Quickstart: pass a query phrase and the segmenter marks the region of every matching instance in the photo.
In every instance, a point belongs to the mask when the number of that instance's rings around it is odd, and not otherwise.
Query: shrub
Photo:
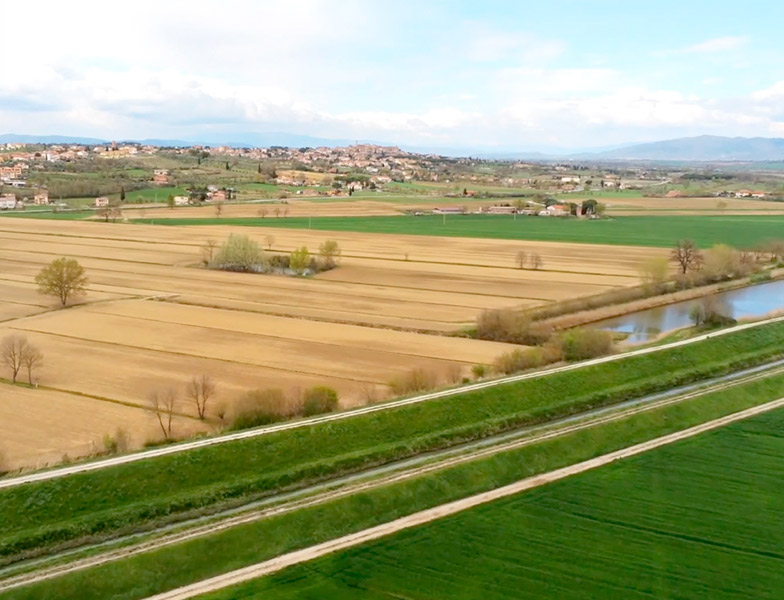
[[[264,254],[259,244],[246,235],[230,234],[228,238],[219,248],[210,264],[210,268],[242,272],[257,272],[263,269],[265,262]]]
[[[772,277],[770,271],[764,271],[757,273],[750,275],[750,282],[755,283],[759,283],[769,281],[773,278]]]
[[[290,268],[290,257],[287,255],[272,255],[268,260],[269,268],[283,270]]]
[[[289,260],[290,262],[290,268],[298,274],[302,274],[309,268],[311,261],[311,257],[307,247],[303,246],[291,252]]]
[[[486,376],[487,372],[487,366],[483,364],[476,364],[472,366],[471,371],[476,379],[480,379]]]
[[[613,348],[613,337],[611,332],[604,330],[588,328],[579,328],[563,333],[560,337],[564,358],[567,360],[579,360],[592,358],[609,354]]]
[[[342,252],[338,244],[335,240],[327,240],[321,244],[319,248],[319,253],[322,265],[322,270],[329,270],[336,267]]]
[[[666,257],[653,257],[648,259],[641,264],[639,268],[641,282],[645,291],[651,293],[661,293],[664,289],[664,285],[667,280],[669,271],[669,263]]]
[[[715,295],[711,295],[704,297],[696,304],[691,308],[689,315],[693,323],[698,327],[715,327],[733,324],[737,321],[726,314],[726,307],[722,306]]]
[[[114,435],[107,434],[104,438],[103,443],[106,452],[110,454],[117,454],[127,452],[130,447],[130,435],[125,429],[118,427]]]
[[[463,375],[463,370],[462,366],[456,363],[450,363],[445,372],[445,378],[446,382],[453,384],[462,381]]]
[[[502,374],[511,374],[542,366],[544,363],[544,353],[542,348],[529,348],[527,349],[516,349],[501,355],[497,358],[494,364],[495,370]]]
[[[539,345],[544,343],[551,337],[553,330],[548,324],[532,322],[530,318],[524,315],[519,311],[512,309],[504,310],[487,310],[480,314],[476,326],[477,336],[481,339],[514,343],[525,345]]]
[[[238,401],[236,405],[232,422],[232,429],[243,429],[272,423],[290,418],[302,413],[301,403],[286,396],[281,389],[258,389],[249,392]]]
[[[316,386],[305,391],[304,398],[303,412],[304,416],[310,416],[335,411],[338,406],[338,394],[334,389],[323,386]]]
[[[435,374],[420,368],[417,368],[407,373],[396,376],[389,382],[389,386],[394,395],[403,395],[415,392],[428,390],[437,386],[437,378]]]

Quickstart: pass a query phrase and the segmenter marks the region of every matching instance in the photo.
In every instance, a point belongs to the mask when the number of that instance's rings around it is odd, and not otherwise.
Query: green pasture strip
[[[212,535],[0,594],[0,598],[18,600],[51,597],[85,600],[135,600],[387,522],[396,518],[585,460],[768,402],[784,396],[784,375],[771,377],[651,410],[482,459],[238,527]],[[540,498],[594,475],[589,473],[455,516],[321,560],[211,596],[215,598],[374,598],[373,585],[390,585],[396,581],[401,591],[377,597],[422,598],[473,598],[490,573],[488,565],[500,554],[513,561],[518,548],[527,557],[518,564],[525,565],[535,553],[536,544],[560,527],[559,539],[579,538],[595,519],[558,524],[559,511],[544,503],[540,509],[550,509],[537,525],[545,532],[530,539],[526,532],[540,518],[528,519],[524,513],[494,525],[485,538],[466,539],[459,532],[470,531],[476,518],[504,506],[521,504],[536,509]],[[563,494],[562,506],[586,505],[617,519],[656,508],[657,491],[684,482],[684,478],[669,480],[671,468],[698,472],[705,464],[698,456],[694,462],[675,460],[643,479],[631,482],[618,494],[595,487],[590,497],[581,498],[579,492]],[[462,561],[453,568],[438,562],[430,575],[437,578],[439,573],[465,585],[463,595],[450,596],[456,587],[449,586],[440,597],[429,586],[421,596],[415,593],[420,573],[409,581],[399,581],[394,567],[416,569],[415,561],[458,560]],[[627,463],[632,471],[663,453],[671,454],[717,434],[709,434],[654,451],[649,456],[633,458],[596,472],[610,486]],[[559,561],[556,544],[543,576],[572,568],[582,552],[588,562],[603,554],[602,545],[593,545],[588,535],[570,551],[569,560]],[[784,498],[780,493],[780,473],[769,463],[741,477],[767,476],[761,499],[776,492],[765,517],[778,519]],[[416,540],[429,540],[427,532],[454,531],[447,544],[438,548],[440,556],[406,555],[405,548],[417,549]],[[686,485],[681,496],[695,495],[694,502],[703,508],[701,518],[710,520],[718,508],[701,495],[705,488]],[[726,444],[728,461],[723,477],[711,471],[716,487],[734,478],[733,467],[739,464],[731,454],[737,445]],[[400,556],[366,569],[378,552],[397,551]],[[773,547],[782,534],[774,519],[766,524],[777,532],[759,544]],[[373,577],[374,572],[380,577],[369,588],[347,589],[358,579]],[[779,427],[770,432],[781,446],[784,411],[775,412]],[[727,432],[744,431],[762,418],[726,427]],[[639,496],[652,491],[651,502],[638,506],[627,498]],[[366,557],[357,566],[341,575],[340,566],[350,566],[357,556]],[[627,537],[657,537],[640,530],[629,529]],[[766,533],[755,522],[746,539]],[[664,503],[653,516],[665,520],[669,505]],[[742,530],[746,521],[740,516],[733,529]],[[784,460],[784,448],[778,448],[776,460]],[[478,571],[470,566],[471,559],[484,566]],[[486,542],[490,554],[474,546]],[[505,587],[505,598],[519,596]],[[740,496],[738,510],[743,511],[744,496]],[[770,562],[779,570],[779,560]]]
[[[375,233],[522,240],[661,247],[673,247],[678,240],[691,239],[704,248],[717,244],[726,244],[739,248],[751,247],[759,242],[784,237],[784,215],[670,216],[627,216],[595,220],[565,218],[500,215],[426,215],[418,216],[402,215],[396,216],[347,217],[230,218],[191,218],[137,219],[133,222],[177,226],[202,225],[224,225],[270,227]]]
[[[484,600],[515,598],[622,598],[632,600],[655,598],[709,598],[716,600],[751,598],[781,598],[784,594],[784,529],[781,525],[784,503],[780,480],[784,469],[784,411],[778,410],[515,496],[302,565],[240,587],[201,597],[205,600],[251,599],[336,599],[426,598],[430,600],[474,600],[480,592]]]

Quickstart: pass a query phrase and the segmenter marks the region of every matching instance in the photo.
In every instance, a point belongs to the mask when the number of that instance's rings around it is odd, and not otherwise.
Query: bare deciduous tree
[[[701,265],[703,261],[703,257],[701,252],[693,241],[686,239],[677,242],[677,243],[671,254],[671,260],[677,263],[682,274],[686,274],[689,270],[697,270]]]
[[[521,250],[519,251],[518,251],[515,258],[518,269],[523,269],[526,261],[527,255],[525,251]]]
[[[215,392],[216,387],[209,375],[203,374],[200,376],[194,376],[186,385],[186,396],[195,404],[197,413],[200,419],[204,420],[206,413],[206,407],[208,402]]]
[[[541,257],[538,253],[533,253],[530,255],[529,262],[532,270],[536,270],[540,269],[543,265],[543,261]]]
[[[265,236],[265,242],[268,246],[268,250],[271,250],[271,246],[275,243],[275,238],[273,235],[269,234]]]
[[[24,357],[26,353],[28,345],[28,340],[23,336],[14,334],[5,337],[0,345],[0,362],[11,370],[12,382],[15,383],[19,372],[24,364]]]
[[[288,216],[289,212],[289,208],[288,206],[284,206],[282,210],[282,215],[284,218]]]
[[[220,217],[222,215],[223,209],[223,202],[219,201],[214,204],[214,208],[216,217]]]
[[[276,218],[280,216],[281,211],[280,207],[276,206],[273,210],[273,212]]]
[[[28,343],[25,348],[22,357],[22,363],[27,372],[28,378],[28,382],[31,386],[33,384],[32,377],[34,372],[38,370],[43,364],[43,353],[35,346]]]
[[[257,210],[257,215],[263,219],[267,216],[268,212],[268,208],[262,207]]]
[[[165,438],[168,439],[171,437],[173,416],[176,410],[177,404],[177,393],[172,387],[162,391],[153,391],[148,396],[148,409],[156,416]]]
[[[201,248],[202,256],[202,261],[204,265],[209,265],[213,260],[218,244],[216,240],[209,239],[203,244]]]

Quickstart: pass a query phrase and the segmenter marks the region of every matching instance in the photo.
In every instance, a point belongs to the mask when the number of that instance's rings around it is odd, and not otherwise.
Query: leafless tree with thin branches
[[[155,390],[148,395],[148,409],[156,416],[164,436],[167,440],[171,437],[173,416],[176,410],[177,404],[177,394],[174,388],[169,388],[161,391]]]
[[[215,394],[216,387],[209,375],[203,374],[200,376],[194,376],[186,385],[186,396],[194,403],[199,418],[203,420],[205,417],[207,404],[210,399]]]
[[[677,263],[682,274],[686,274],[689,271],[699,269],[703,262],[703,256],[701,252],[693,241],[688,239],[684,239],[677,242],[671,253],[671,260]]]
[[[22,357],[22,362],[27,372],[28,378],[28,384],[33,385],[33,373],[43,366],[43,354],[34,344],[28,344]]]

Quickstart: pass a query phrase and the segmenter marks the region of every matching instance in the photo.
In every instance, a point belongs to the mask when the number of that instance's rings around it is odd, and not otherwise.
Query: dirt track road
[[[521,431],[515,435],[501,434],[496,438],[487,438],[464,447],[447,449],[427,457],[405,460],[398,467],[387,465],[364,472],[347,476],[343,481],[336,481],[293,492],[279,503],[263,504],[257,508],[238,512],[229,511],[223,518],[202,524],[197,520],[193,525],[153,539],[103,552],[70,562],[66,562],[0,579],[0,592],[116,561],[261,520],[335,500],[339,498],[444,470],[466,462],[473,461],[611,422],[626,419],[640,413],[687,401],[708,394],[784,373],[784,361],[779,361],[762,368],[756,367],[732,376],[718,378],[713,385],[689,386],[680,393],[669,395],[654,394],[649,400],[632,400],[625,406],[597,410],[594,414],[586,414],[582,418],[568,417],[559,422],[549,423]]]
[[[667,435],[573,465],[525,479],[503,487],[429,509],[371,528],[240,569],[193,584],[150,597],[146,600],[185,600],[265,576],[295,565],[313,560],[331,553],[346,549],[473,508],[480,505],[513,495],[580,473],[606,465],[618,460],[630,457],[760,414],[784,407],[784,397],[774,401],[698,425],[682,431]]]
[[[0,479],[0,489],[63,477],[162,456],[264,435],[279,431],[301,428],[321,423],[335,421],[459,394],[567,371],[692,344],[713,337],[717,337],[743,330],[783,321],[783,316],[762,321],[740,325],[664,345],[645,348],[539,371],[476,383],[460,387],[393,401],[286,423],[172,445],[120,456],[7,478]]]

